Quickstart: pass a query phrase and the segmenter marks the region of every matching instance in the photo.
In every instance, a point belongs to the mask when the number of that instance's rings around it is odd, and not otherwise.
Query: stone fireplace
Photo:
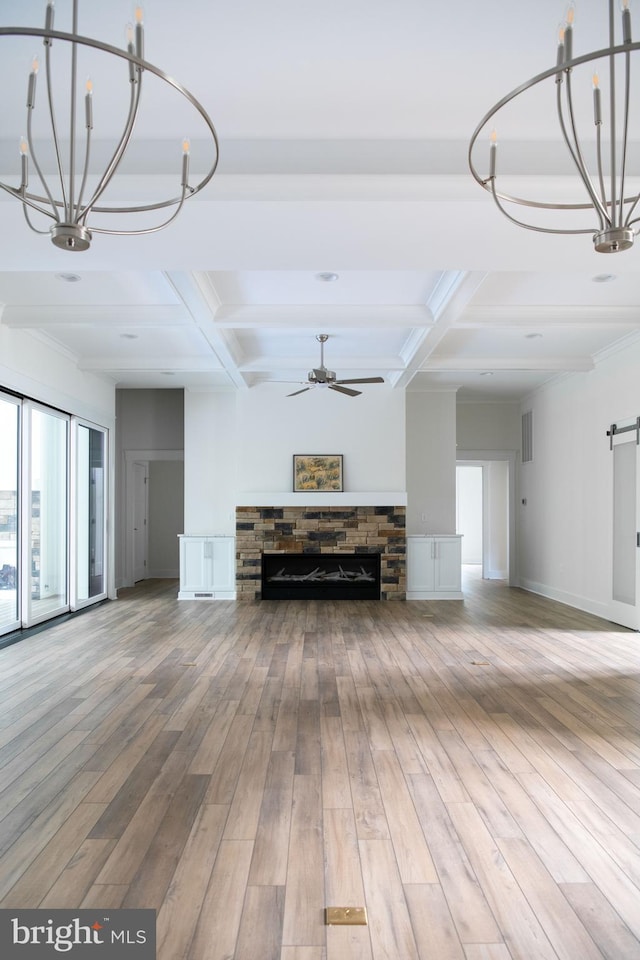
[[[374,506],[240,506],[236,508],[236,596],[239,601],[261,599],[263,554],[284,554],[311,555],[356,556],[379,555],[379,596],[381,600],[406,600],[406,506],[379,505]]]

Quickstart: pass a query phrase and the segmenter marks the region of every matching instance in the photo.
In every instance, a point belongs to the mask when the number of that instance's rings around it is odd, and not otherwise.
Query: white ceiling
[[[319,359],[318,333],[329,333],[324,360],[341,378],[379,376],[398,389],[457,388],[462,399],[519,399],[550,378],[591,369],[603,353],[640,332],[640,248],[612,256],[595,254],[589,237],[546,236],[519,229],[502,218],[467,170],[469,136],[490,106],[519,83],[555,63],[555,34],[565,3],[545,0],[510,8],[497,0],[461,0],[454,5],[398,0],[328,0],[316,6],[293,0],[192,0],[178,9],[171,0],[149,0],[145,7],[146,57],[186,86],[205,105],[217,128],[221,146],[219,170],[207,188],[189,202],[175,223],[157,235],[127,238],[96,235],[88,253],[64,253],[28,230],[17,202],[0,194],[0,323],[32,331],[75,358],[80,368],[101,373],[124,387],[185,387],[189,389],[258,389],[261,381],[301,381]],[[182,137],[192,137],[192,173],[204,171],[208,148],[202,132],[173,90],[147,79],[133,154],[117,197],[145,200],[167,185],[171,196],[177,192]],[[548,88],[523,109],[511,110],[501,149],[522,181],[534,182],[534,160],[544,163],[544,185],[560,196],[565,188],[564,167],[552,145],[555,91]],[[0,37],[0,173],[9,184],[19,182],[18,141],[25,131],[25,93],[35,40]],[[108,62],[90,66],[82,60],[78,74],[92,70],[96,156],[108,151],[107,138],[116,134],[129,85],[107,74]],[[130,2],[85,3],[80,7],[80,32],[122,46]],[[576,19],[576,53],[604,46],[605,1],[582,0]],[[45,3],[0,0],[0,25],[43,25]],[[69,29],[70,0],[56,0],[56,28]],[[318,278],[323,271],[339,274],[333,283]],[[615,275],[609,283],[593,280],[603,274]]]

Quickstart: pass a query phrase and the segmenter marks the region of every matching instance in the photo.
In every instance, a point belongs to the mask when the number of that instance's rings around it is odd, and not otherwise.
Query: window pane
[[[50,616],[66,608],[68,604],[67,577],[67,420],[35,408],[31,412],[31,427],[30,438],[31,448],[29,504],[30,519],[29,548],[31,581],[29,622],[33,622]]]
[[[19,621],[18,562],[18,467],[19,463],[18,452],[19,405],[7,399],[0,398],[0,634],[16,627]]]
[[[77,443],[77,467],[78,471],[77,496],[77,599],[82,602],[105,593],[104,551],[105,497],[105,436],[103,432],[79,424]]]

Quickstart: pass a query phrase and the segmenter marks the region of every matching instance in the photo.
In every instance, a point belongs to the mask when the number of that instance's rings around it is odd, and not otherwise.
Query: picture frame
[[[293,459],[293,492],[343,492],[343,455],[339,454],[324,455],[312,454],[294,454]]]

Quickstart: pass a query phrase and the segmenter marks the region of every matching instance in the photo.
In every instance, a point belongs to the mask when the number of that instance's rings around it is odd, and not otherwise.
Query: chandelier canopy
[[[186,88],[144,58],[144,23],[142,6],[135,7],[134,22],[126,27],[126,46],[120,48],[78,33],[78,0],[72,1],[72,24],[70,32],[55,29],[54,0],[48,0],[43,28],[0,26],[0,38],[31,37],[43,43],[43,65],[37,55],[33,57],[27,81],[25,132],[19,143],[18,186],[0,181],[0,187],[21,203],[27,224],[35,233],[49,235],[56,246],[68,251],[83,251],[90,247],[93,234],[138,235],[160,231],[176,218],[186,200],[202,190],[215,174],[219,156],[218,139],[213,123],[204,108]],[[198,127],[204,126],[212,147],[206,174],[195,184],[190,183],[190,140],[185,137],[176,143],[176,190],[173,196],[147,203],[122,205],[121,201],[109,203],[105,193],[119,171],[130,144],[138,117],[145,74],[153,75],[180,95],[199,116]],[[94,123],[93,80],[87,79],[80,92],[78,56],[80,50],[109,55],[119,69],[128,105],[122,126],[108,151],[109,159],[97,173],[92,170],[92,139]],[[33,134],[37,100],[46,123],[47,137],[45,142]],[[48,147],[53,153],[53,174],[45,173],[40,152]],[[29,187],[30,167],[35,171],[36,189]],[[61,129],[56,114],[64,116],[68,124]],[[54,74],[55,67],[61,67],[58,79]],[[154,222],[148,226],[149,214],[153,215]]]
[[[631,248],[638,230],[640,183],[630,188],[632,172],[629,168],[631,98],[631,56],[640,49],[640,43],[633,42],[629,0],[608,0],[608,45],[589,53],[574,56],[575,3],[571,2],[564,21],[559,28],[555,63],[506,95],[487,112],[474,131],[469,146],[469,166],[476,181],[491,194],[499,210],[512,222],[529,230],[553,234],[591,234],[596,252],[612,253]],[[582,197],[561,202],[516,195],[499,186],[501,168],[496,128],[491,129],[498,116],[536,86],[555,84],[555,110],[562,142],[566,149],[570,167],[575,172]],[[483,174],[478,171],[479,138],[488,133],[488,161]],[[603,82],[594,69],[602,61]],[[526,209],[527,222],[515,210]],[[589,81],[584,75],[585,64],[590,69]],[[583,136],[589,127],[592,131],[590,137]],[[590,98],[587,92],[589,86],[593,89]],[[586,97],[588,105],[578,101]]]

